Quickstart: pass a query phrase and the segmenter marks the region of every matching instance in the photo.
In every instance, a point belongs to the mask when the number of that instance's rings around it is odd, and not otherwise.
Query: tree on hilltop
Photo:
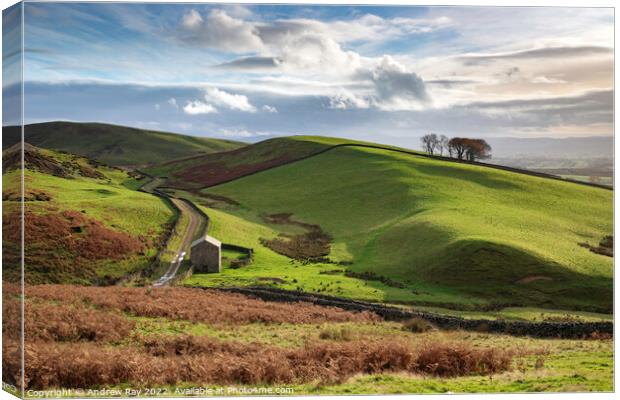
[[[474,161],[491,157],[491,146],[483,139],[476,139],[455,137],[449,140],[448,145],[448,151],[451,157],[455,157],[460,160],[464,160]]]
[[[433,133],[422,136],[421,140],[422,144],[424,150],[431,155],[433,155],[438,146],[439,142],[439,138],[436,134]]]

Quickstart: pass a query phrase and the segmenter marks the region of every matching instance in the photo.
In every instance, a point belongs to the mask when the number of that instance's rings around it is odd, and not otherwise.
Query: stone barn
[[[218,240],[208,235],[205,236],[193,242],[191,246],[190,255],[191,262],[194,267],[194,272],[199,273],[217,273],[221,272],[221,242]]]

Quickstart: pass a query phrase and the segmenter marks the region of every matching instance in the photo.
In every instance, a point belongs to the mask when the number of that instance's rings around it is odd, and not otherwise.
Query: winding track
[[[171,202],[180,210],[181,214],[186,214],[189,218],[189,222],[187,227],[183,233],[181,245],[171,263],[166,273],[155,282],[153,284],[154,287],[158,287],[166,285],[175,277],[183,261],[200,225],[201,216],[183,200],[175,198],[170,198]]]
[[[162,178],[150,176],[141,172],[144,175],[150,178],[150,181],[144,184],[139,190],[162,197],[166,197],[178,210],[181,215],[186,214],[189,218],[189,222],[185,230],[182,234],[181,244],[167,270],[163,276],[153,283],[153,287],[159,287],[167,285],[175,278],[181,265],[187,254],[193,239],[196,235],[198,230],[203,224],[204,217],[195,209],[193,208],[187,200],[172,197],[158,190],[158,186],[163,182]]]

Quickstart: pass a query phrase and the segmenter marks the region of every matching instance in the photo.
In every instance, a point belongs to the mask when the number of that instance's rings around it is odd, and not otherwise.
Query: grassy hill
[[[90,283],[110,281],[147,266],[155,255],[167,230],[175,218],[174,211],[158,198],[136,190],[141,182],[122,170],[104,165],[82,157],[26,145],[24,154],[25,164],[24,180],[25,228],[25,259],[26,281],[30,283]],[[17,145],[3,151],[3,278],[14,281],[19,279],[20,161],[20,149]]]
[[[46,123],[30,124],[25,127],[25,141],[38,147],[55,150],[59,150],[80,155],[112,165],[139,165],[156,163],[198,154],[216,152],[234,149],[243,146],[241,142],[198,137],[105,124],[95,123],[47,122]],[[20,127],[3,127],[3,147],[7,148],[20,141]]]
[[[215,185],[269,168],[278,166],[322,152],[334,145],[344,143],[341,139],[324,138],[313,140],[304,140],[304,137],[281,137],[267,140],[251,145],[228,151],[197,156],[165,162],[147,169],[150,174],[169,177],[166,185],[177,187],[197,188]]]
[[[206,286],[271,283],[283,287],[374,300],[477,309],[523,306],[611,312],[613,263],[611,258],[593,253],[578,244],[583,242],[594,245],[613,231],[613,195],[611,191],[472,165],[461,164],[397,153],[393,151],[353,147],[341,147],[303,160],[264,171],[201,191],[202,196],[224,199],[205,211],[212,217],[212,234],[223,241],[255,247],[255,262],[245,268],[226,270],[221,275],[195,275],[186,283]],[[326,256],[319,256],[311,263],[292,261],[281,248],[296,251],[310,245],[307,238],[318,232],[331,239]],[[308,148],[324,145],[323,139],[297,137],[296,141],[309,142],[298,146]],[[193,196],[205,205],[204,197]]]

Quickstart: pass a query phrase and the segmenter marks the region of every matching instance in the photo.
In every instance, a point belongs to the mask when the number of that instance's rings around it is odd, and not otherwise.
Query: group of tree
[[[439,135],[432,133],[423,136],[421,139],[422,145],[424,150],[431,155],[438,155],[443,156],[445,152],[449,156],[461,160],[465,160],[474,161],[480,159],[491,158],[491,147],[484,139],[464,138],[459,137],[449,138],[444,135]]]

